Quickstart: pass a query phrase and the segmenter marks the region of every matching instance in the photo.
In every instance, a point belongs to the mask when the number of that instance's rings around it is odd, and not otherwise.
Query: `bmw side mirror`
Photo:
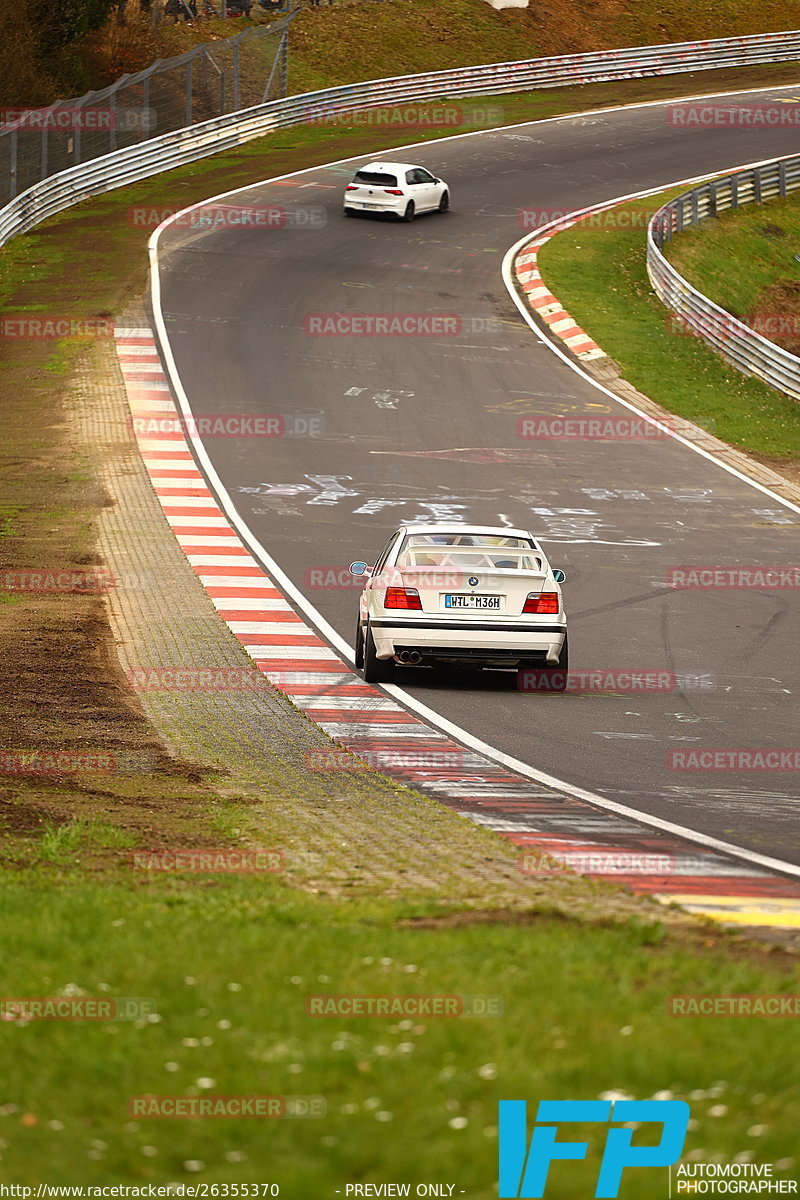
[[[349,570],[352,575],[357,576],[362,576],[367,574],[369,569],[367,563],[362,561],[357,561],[350,564]]]
[[[552,571],[555,582],[560,584],[566,581],[566,575],[564,571],[560,569],[556,569]]]

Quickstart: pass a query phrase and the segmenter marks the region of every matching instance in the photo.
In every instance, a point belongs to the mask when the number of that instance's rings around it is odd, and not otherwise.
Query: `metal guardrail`
[[[734,38],[609,50],[582,54],[484,65],[358,83],[281,99],[229,114],[147,140],[51,175],[20,193],[0,211],[0,245],[51,216],[87,198],[238,145],[280,128],[324,121],[332,116],[374,107],[482,95],[495,95],[543,88],[800,59],[800,31],[787,31]]]
[[[712,301],[687,281],[664,256],[663,247],[676,234],[707,219],[749,203],[759,203],[800,189],[800,156],[792,156],[707,182],[684,193],[658,210],[649,221],[647,239],[647,269],[653,287],[660,300],[678,318],[679,328],[700,337],[740,372],[760,378],[773,387],[800,401],[800,358],[774,343]]]

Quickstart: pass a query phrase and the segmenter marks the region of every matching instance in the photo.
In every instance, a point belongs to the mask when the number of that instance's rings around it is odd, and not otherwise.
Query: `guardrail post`
[[[754,186],[754,201],[760,205],[762,201],[762,179],[761,168],[756,167],[754,171],[753,188]]]
[[[234,111],[238,111],[241,107],[240,94],[240,53],[239,38],[234,42],[233,51],[233,107]]]
[[[109,140],[109,152],[114,151],[117,147],[117,132],[116,128],[117,116],[117,112],[116,91],[110,97],[110,111]]]
[[[738,200],[738,176],[732,176],[730,180],[730,197],[731,199],[730,206],[732,210],[738,210],[739,205]]]
[[[683,200],[682,198],[676,203],[676,215],[677,219],[676,224],[676,231],[681,233],[684,229]]]
[[[190,126],[193,122],[193,100],[192,93],[193,71],[193,57],[187,61],[186,68],[186,75],[185,88],[186,96],[185,125]]]
[[[150,75],[148,74],[143,82],[142,111],[142,119],[140,122],[140,133],[144,135],[149,135],[150,131],[149,126],[149,118],[150,108],[149,104],[150,96]],[[141,136],[139,140],[145,140]],[[147,123],[147,129],[144,128]]]
[[[709,211],[708,215],[715,217],[717,216],[717,184],[713,182],[709,184]]]
[[[779,171],[779,193],[781,197],[785,197],[787,193],[786,180],[786,164],[782,161],[778,163]]]
[[[691,192],[691,206],[692,212],[691,221],[692,225],[696,225],[699,220],[699,197],[698,192],[696,189]]]
[[[10,199],[16,198],[17,193],[18,171],[18,133],[16,128],[13,128],[10,133],[10,168],[9,189]]]
[[[288,30],[282,35],[278,50],[280,58],[280,97],[286,97],[288,89]]]

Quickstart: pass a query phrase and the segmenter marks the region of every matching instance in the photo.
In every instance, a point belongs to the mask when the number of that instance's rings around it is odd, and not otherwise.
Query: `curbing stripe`
[[[536,316],[547,324],[549,331],[557,336],[573,354],[584,360],[606,358],[606,354],[573,319],[543,283],[537,266],[539,250],[552,236],[577,224],[577,220],[564,220],[559,223],[558,228],[541,236],[524,246],[514,260],[514,272],[529,306]],[[609,206],[601,204],[596,211]]]

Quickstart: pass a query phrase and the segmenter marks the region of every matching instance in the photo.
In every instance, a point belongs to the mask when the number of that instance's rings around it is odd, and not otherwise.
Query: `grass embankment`
[[[540,918],[531,923],[400,922],[409,907],[378,901],[345,909],[285,891],[278,883],[229,878],[141,891],[87,884],[64,873],[50,884],[43,873],[5,884],[0,942],[6,996],[40,996],[64,993],[152,999],[160,1020],[6,1024],[0,1044],[0,1140],[4,1180],[19,1183],[278,1183],[285,1197],[330,1197],[347,1182],[449,1182],[474,1200],[490,1200],[496,1193],[497,1101],[502,1098],[593,1098],[612,1090],[645,1099],[663,1091],[690,1101],[693,1121],[684,1152],[704,1159],[754,1154],[758,1161],[779,1162],[796,1149],[800,1075],[791,1019],[669,1017],[670,994],[792,992],[797,961],[778,952],[732,950],[714,936],[659,938],[641,927],[597,928]],[[328,1107],[325,1117],[309,1120],[130,1120],[127,1098],[142,1095],[322,1095]],[[305,1015],[307,995],[489,995],[501,999],[501,1017],[315,1018]],[[591,1143],[587,1163],[554,1168],[547,1193],[560,1200],[592,1194],[602,1143],[597,1128],[571,1130]],[[666,1171],[628,1172],[621,1196],[658,1200],[666,1194]]]
[[[686,278],[727,311],[754,325],[763,334],[795,354],[800,354],[800,264],[795,257],[800,250],[800,199],[796,194],[785,199],[775,199],[761,205],[748,205],[735,212],[724,213],[718,220],[709,220],[675,238],[667,250],[668,257]]]
[[[779,468],[800,458],[800,407],[792,400],[729,367],[700,341],[679,331],[668,312],[653,293],[646,271],[645,238],[648,216],[677,191],[672,191],[619,207],[558,234],[543,247],[539,260],[545,281],[573,317],[618,364],[625,379],[668,410],[705,427],[722,440]],[[695,235],[694,244],[701,245],[704,239]]]
[[[749,0],[702,1],[689,5],[677,0],[533,0],[528,9],[495,10],[483,0],[394,0],[378,4],[366,3],[306,10],[294,23],[291,36],[290,90],[302,91],[342,82],[546,55],[577,53],[594,49],[685,41],[800,27],[800,0],[766,0],[762,5]]]
[[[153,997],[163,1019],[143,1024],[5,1024],[0,1046],[0,1136],[4,1175],[14,1182],[279,1182],[287,1195],[329,1196],[345,1180],[450,1179],[479,1200],[493,1196],[497,1097],[591,1097],[614,1087],[645,1097],[662,1088],[691,1095],[696,1121],[686,1149],[732,1155],[756,1147],[766,1160],[790,1154],[799,1114],[789,1022],[730,1019],[676,1021],[665,1012],[671,992],[773,992],[794,987],[795,962],[672,925],[661,942],[646,901],[633,924],[608,929],[541,914],[529,925],[499,911],[490,923],[398,928],[399,918],[423,917],[448,897],[434,886],[426,899],[359,901],[345,910],[274,880],[186,879],[136,885],[123,863],[132,845],[161,845],[236,842],[237,811],[228,820],[213,778],[168,760],[121,679],[105,611],[97,598],[72,596],[38,600],[28,597],[0,607],[0,649],[7,665],[2,698],[3,742],[8,746],[151,750],[155,772],[135,777],[126,795],[65,777],[45,783],[3,776],[3,827],[8,867],[2,880],[0,948],[5,996],[43,996],[76,985],[88,993]],[[84,316],[119,312],[144,289],[146,230],[130,223],[132,208],[168,208],[318,161],[375,150],[375,133],[298,129],[82,205],[9,245],[0,257],[0,296],[6,311]],[[80,564],[93,554],[93,521],[104,500],[85,449],[76,444],[66,419],[69,394],[85,344],[5,340],[0,346],[4,398],[1,473],[9,508],[1,547],[4,568]],[[330,1108],[324,1121],[129,1122],[126,1097],[139,1092],[182,1094],[190,1092],[323,1094]],[[503,1019],[434,1021],[314,1020],[304,1017],[304,992],[499,993],[506,1009]],[[608,86],[514,99],[518,117],[567,111],[611,98]],[[592,1188],[598,1154],[550,1185],[556,1198]],[[593,902],[602,913],[609,892],[585,883],[576,892],[576,909]],[[662,1196],[666,1182],[653,1172],[632,1185],[642,1198]],[[651,85],[631,80],[625,95],[648,95]],[[364,805],[365,839],[381,838]],[[76,830],[75,813],[97,818]]]

